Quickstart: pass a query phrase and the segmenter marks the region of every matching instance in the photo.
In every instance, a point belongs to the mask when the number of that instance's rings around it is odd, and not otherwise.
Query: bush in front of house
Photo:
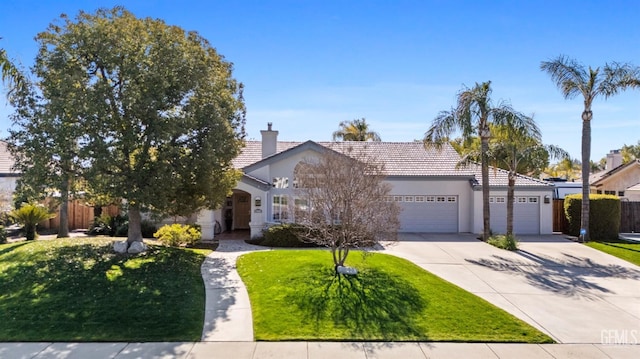
[[[277,225],[274,225],[263,231],[263,235],[262,237],[251,242],[258,245],[272,247],[317,247],[317,245],[302,241],[299,236],[300,232],[307,229],[303,225],[295,224],[281,224]]]
[[[590,239],[598,241],[615,240],[618,238],[620,223],[621,206],[619,197],[612,195],[590,194],[589,197],[590,204],[589,221],[589,233]],[[567,234],[574,236],[580,235],[582,197],[580,193],[565,196],[564,205],[565,213],[568,224]]]
[[[162,243],[168,246],[189,246],[194,244],[202,238],[201,232],[196,226],[177,224],[170,225],[165,225],[152,235]]]
[[[518,241],[514,235],[498,235],[492,236],[486,242],[498,248],[513,251],[518,249]]]

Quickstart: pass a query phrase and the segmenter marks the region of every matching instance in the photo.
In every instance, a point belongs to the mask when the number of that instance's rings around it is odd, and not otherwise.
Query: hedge
[[[620,223],[621,208],[619,196],[610,195],[590,194],[589,231],[590,240],[598,241],[615,240],[618,238]],[[566,233],[573,236],[579,236],[581,220],[582,194],[573,194],[565,196],[564,205],[564,209],[568,224]]]

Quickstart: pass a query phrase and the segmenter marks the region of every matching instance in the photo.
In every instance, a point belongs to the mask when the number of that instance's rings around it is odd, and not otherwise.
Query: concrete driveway
[[[511,252],[499,249],[478,240],[471,234],[444,235],[440,234],[415,234],[400,234],[398,243],[385,244],[385,252],[405,258],[450,282],[485,299],[546,333],[560,343],[640,344],[640,267],[567,239],[562,236],[521,236],[520,250]]]

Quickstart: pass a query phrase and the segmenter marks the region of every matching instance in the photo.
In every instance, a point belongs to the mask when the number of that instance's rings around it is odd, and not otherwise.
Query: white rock
[[[113,243],[113,248],[116,253],[126,253],[127,251],[128,245],[126,240],[124,241],[117,241]]]
[[[133,254],[135,254],[143,252],[147,250],[148,249],[147,245],[140,241],[134,241],[130,246],[128,249],[128,253]]]
[[[358,273],[357,269],[352,267],[338,266],[337,268],[337,272],[340,274],[352,275],[356,275]]]

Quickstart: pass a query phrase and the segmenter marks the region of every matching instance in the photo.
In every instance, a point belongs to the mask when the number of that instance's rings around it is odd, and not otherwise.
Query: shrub
[[[602,241],[605,240],[616,240],[619,234],[621,207],[619,197],[612,195],[608,195],[590,194],[589,231],[590,239]],[[580,194],[565,196],[564,208],[568,224],[566,233],[573,236],[579,236],[580,232],[582,198]]]
[[[91,235],[107,235],[111,236],[113,231],[111,225],[112,221],[112,217],[107,214],[103,214],[98,217],[95,217],[93,222],[90,228],[88,233]]]
[[[515,236],[511,235],[499,235],[495,236],[491,236],[486,242],[498,248],[513,251],[518,249],[518,242]]]
[[[257,244],[264,246],[275,247],[316,247],[317,245],[305,242],[301,240],[298,234],[307,227],[297,224],[278,224],[280,225],[271,226],[263,232],[263,238],[257,241]]]
[[[192,245],[201,239],[201,232],[196,227],[189,225],[174,224],[170,225],[165,225],[152,235],[165,245],[172,246],[185,246]]]
[[[143,238],[154,238],[155,233],[157,230],[156,225],[149,221],[143,220],[141,223],[141,233]],[[128,227],[129,223],[127,219],[127,221],[117,227],[114,234],[115,237],[128,237]]]
[[[0,244],[3,244],[7,242],[7,233],[4,226],[0,226]]]

